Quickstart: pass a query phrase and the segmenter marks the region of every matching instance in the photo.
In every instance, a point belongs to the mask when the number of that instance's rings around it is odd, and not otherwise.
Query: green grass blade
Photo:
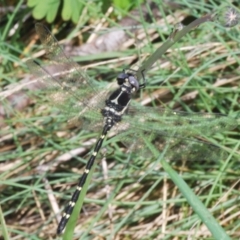
[[[5,240],[9,240],[10,239],[8,233],[7,227],[4,217],[1,207],[1,204],[0,206],[0,216],[1,230],[3,236]]]
[[[87,179],[81,191],[78,201],[77,201],[73,211],[66,226],[63,236],[63,240],[66,240],[73,239],[74,230],[77,223],[78,218],[79,220],[79,215],[83,204],[86,193],[88,189],[89,184],[96,165],[96,162],[95,162],[89,173],[87,177]]]
[[[172,169],[170,165],[163,159],[161,162],[164,169],[169,175],[171,179],[177,186],[183,195],[187,200],[188,202],[192,207],[195,212],[207,227],[214,237],[216,239],[221,240],[230,240],[230,238],[224,230],[204,205],[188,186],[184,180],[178,175],[176,171]]]

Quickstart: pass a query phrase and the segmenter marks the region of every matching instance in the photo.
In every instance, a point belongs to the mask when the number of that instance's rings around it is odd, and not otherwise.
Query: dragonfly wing
[[[164,153],[164,157],[170,160],[189,160],[193,161],[200,160],[209,160],[224,159],[227,155],[224,150],[213,144],[200,140],[203,136],[201,135],[209,135],[226,130],[233,129],[237,124],[236,120],[224,115],[219,114],[197,113],[188,113],[180,111],[174,111],[167,109],[156,107],[144,107],[140,107],[130,108],[125,116],[123,116],[121,128],[119,125],[120,130],[117,139],[123,139],[123,142],[127,147],[131,151],[146,157],[153,156],[157,157],[160,153]]]
[[[215,145],[205,141],[195,138],[191,137],[185,138],[176,137],[145,131],[136,131],[136,128],[134,133],[134,131],[123,133],[121,133],[114,137],[114,141],[121,141],[126,147],[128,153],[131,154],[137,158],[140,156],[145,159],[147,158],[151,158],[158,159],[160,155],[167,160],[175,162],[183,161],[198,161],[217,162],[215,161],[226,159],[228,155],[225,150]]]
[[[44,88],[44,92],[48,94],[51,104],[55,106],[67,114],[68,118],[71,118],[75,116],[84,115],[85,119],[92,120],[101,119],[99,110],[105,106],[105,102],[107,91],[98,87],[98,91],[95,91],[94,85],[95,85],[79,65],[65,55],[65,54],[58,42],[48,29],[43,25],[38,23],[36,26],[36,30],[44,47],[48,61],[40,63],[35,60],[31,60],[27,61],[27,64],[32,73],[36,76],[41,89]]]
[[[123,121],[128,123],[132,127],[130,128],[134,128],[146,131],[153,132],[164,135],[184,137],[197,136],[205,135],[209,135],[226,130],[234,129],[237,125],[237,120],[222,114],[204,113],[189,113],[181,111],[177,111],[164,108],[156,107],[147,107],[139,106],[137,107],[129,108],[127,114],[123,117]]]

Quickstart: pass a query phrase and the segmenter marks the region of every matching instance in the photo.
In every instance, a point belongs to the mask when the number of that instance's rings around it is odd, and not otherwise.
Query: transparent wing
[[[48,70],[47,71],[46,77],[42,77],[42,82],[49,87],[53,86],[54,88],[58,87],[64,89],[65,91],[70,93],[86,103],[88,102],[87,100],[96,95],[97,91],[94,88],[94,84],[80,66],[72,60],[66,56],[63,50],[55,38],[47,28],[43,25],[38,23],[35,27],[38,34],[46,52],[46,58],[50,61],[47,61]],[[41,65],[42,67],[45,65]]]
[[[224,150],[210,143],[200,140],[204,135],[208,136],[221,131],[233,129],[237,126],[237,121],[229,117],[219,114],[197,113],[189,113],[178,111],[174,111],[162,108],[142,107],[135,108],[130,108],[124,117],[123,115],[122,124],[118,126],[119,132],[117,139],[121,140],[126,145],[130,152],[135,152],[139,155],[146,157],[154,156],[158,157],[161,152],[165,158],[171,161],[182,160],[189,160],[193,161],[200,160],[209,160],[211,161],[226,158],[227,154]]]
[[[235,128],[237,125],[237,121],[234,119],[225,115],[220,114],[204,113],[189,113],[181,111],[174,111],[169,109],[154,107],[147,107],[137,106],[139,107],[130,108],[125,116],[124,114],[122,121],[127,122],[131,128],[135,128],[141,130],[157,133],[163,135],[167,135],[183,137],[196,136],[207,135],[211,135],[214,133],[229,129],[229,130]]]
[[[95,109],[99,109],[104,106],[107,93],[104,89],[98,89],[98,92],[94,88],[94,84],[80,67],[79,65],[65,55],[62,49],[55,38],[47,28],[43,25],[38,23],[36,26],[36,30],[46,51],[46,57],[48,61],[41,63],[35,60],[28,60],[27,64],[32,73],[36,76],[39,83],[50,99],[50,103],[66,113],[69,118],[75,117],[76,119],[84,113],[85,119],[91,120],[92,119],[102,119],[100,112]]]
[[[136,154],[145,158],[158,158],[161,154],[166,159],[170,161],[204,161],[208,160],[209,161],[222,160],[226,158],[227,154],[224,149],[222,149],[215,145],[208,142],[202,141],[196,138],[192,137],[176,137],[169,135],[163,135],[152,132],[142,131],[137,132],[129,132],[128,135],[120,134],[119,137],[127,147],[129,153]]]

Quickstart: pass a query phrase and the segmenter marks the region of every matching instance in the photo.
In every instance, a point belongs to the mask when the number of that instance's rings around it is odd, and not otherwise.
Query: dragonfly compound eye
[[[131,75],[131,76],[128,77],[129,81],[129,83],[130,83],[132,87],[134,87],[136,91],[139,89],[139,83],[135,77]]]
[[[117,77],[117,79],[118,85],[121,85],[126,81],[124,80],[130,76],[124,72],[120,73]]]

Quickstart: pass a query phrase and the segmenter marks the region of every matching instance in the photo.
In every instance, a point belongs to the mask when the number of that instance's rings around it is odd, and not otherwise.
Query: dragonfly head
[[[119,86],[120,84],[120,86],[127,83],[133,90],[133,92],[136,91],[138,91],[139,87],[139,83],[135,76],[131,73],[125,73],[125,71],[124,71],[118,75],[117,80]]]

